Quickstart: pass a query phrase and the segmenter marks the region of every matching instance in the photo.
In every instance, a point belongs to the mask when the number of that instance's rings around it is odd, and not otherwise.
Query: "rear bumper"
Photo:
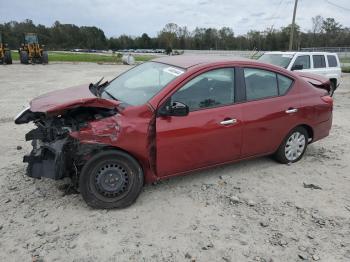
[[[313,129],[314,131],[314,133],[313,142],[317,141],[323,138],[328,136],[330,132],[332,124],[332,118],[331,116],[328,120],[321,122],[315,125]]]

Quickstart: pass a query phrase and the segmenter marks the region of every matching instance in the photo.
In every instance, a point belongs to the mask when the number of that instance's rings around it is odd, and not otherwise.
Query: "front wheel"
[[[80,175],[79,182],[80,191],[84,199],[89,206],[100,209],[123,208],[128,206],[135,202],[140,193],[143,186],[143,173],[141,167],[135,159],[126,153],[114,150],[109,150],[98,153],[85,164]]]
[[[275,154],[275,157],[278,162],[286,164],[287,163],[293,163],[299,161],[302,157],[306,150],[308,142],[308,134],[304,127],[298,127],[289,132],[289,133],[283,141],[282,143]]]
[[[28,64],[29,62],[29,57],[27,52],[25,51],[20,51],[20,60],[21,64]]]
[[[42,58],[42,63],[44,64],[48,64],[48,55],[47,51],[43,51]]]
[[[4,58],[5,63],[8,64],[12,64],[12,60],[11,51],[5,51]]]

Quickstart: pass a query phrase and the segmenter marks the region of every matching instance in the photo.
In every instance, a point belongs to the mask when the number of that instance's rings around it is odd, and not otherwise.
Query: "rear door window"
[[[246,100],[249,101],[256,100],[278,96],[281,96],[287,93],[293,83],[293,79],[283,75],[273,72],[267,70],[252,68],[245,68],[244,73],[246,92]]]
[[[327,55],[328,65],[330,67],[337,67],[338,65],[336,57],[333,55]]]
[[[326,66],[325,59],[324,55],[313,55],[313,62],[314,68],[325,68]]]
[[[295,61],[293,66],[300,65],[304,66],[303,67],[303,69],[310,69],[310,56],[308,55],[300,55],[302,56],[298,56]]]
[[[275,73],[270,71],[260,69],[250,68],[244,68],[244,72],[246,91],[246,98],[248,101],[266,98],[271,97],[279,95],[278,94],[277,78]]]

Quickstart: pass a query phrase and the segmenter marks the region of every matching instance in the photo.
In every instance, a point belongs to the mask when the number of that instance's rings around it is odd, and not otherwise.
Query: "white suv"
[[[316,74],[324,76],[330,79],[332,86],[330,91],[330,95],[333,95],[335,89],[339,86],[341,75],[341,68],[340,64],[339,59],[336,53],[320,52],[266,52],[257,60],[276,65],[287,69],[292,71],[297,70],[304,72]]]

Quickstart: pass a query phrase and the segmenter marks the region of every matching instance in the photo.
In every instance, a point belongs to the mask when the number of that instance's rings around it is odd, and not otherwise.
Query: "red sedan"
[[[28,164],[27,175],[34,178],[48,177],[56,180],[69,176],[89,206],[97,208],[118,208],[128,206],[136,200],[145,182],[151,182],[183,174],[191,171],[259,156],[272,155],[281,163],[291,163],[300,160],[309,144],[327,136],[331,130],[333,101],[326,91],[317,87],[330,85],[325,78],[314,76],[301,76],[281,68],[251,60],[190,56],[176,56],[159,58],[135,67],[112,80],[52,92],[31,100],[30,107],[19,114],[15,120],[16,125],[34,121],[37,128],[26,134],[26,140],[32,140],[33,150],[23,158]]]

